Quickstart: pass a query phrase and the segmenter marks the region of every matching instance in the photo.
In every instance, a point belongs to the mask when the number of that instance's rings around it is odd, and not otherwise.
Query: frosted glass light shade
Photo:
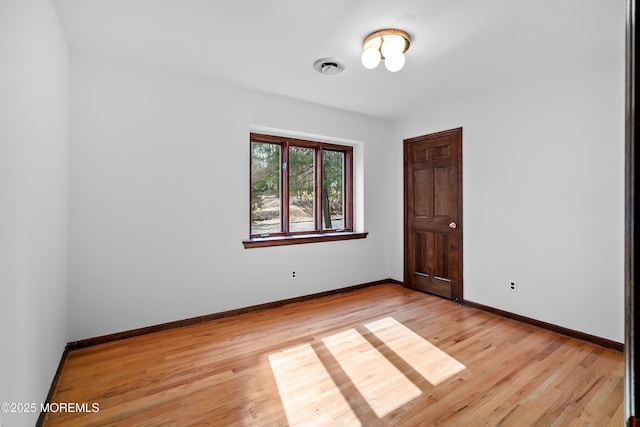
[[[382,55],[386,58],[392,56],[403,53],[405,46],[405,39],[398,35],[387,35],[383,37],[383,42],[381,48]]]
[[[377,67],[381,61],[384,61],[387,69],[392,72],[396,72],[402,69],[405,64],[405,52],[409,49],[411,40],[408,33],[398,29],[388,28],[373,32],[364,38],[362,46],[363,50],[361,57],[361,61],[364,67],[368,69],[372,69]]]
[[[390,56],[385,56],[385,66],[389,72],[395,72],[399,71],[404,67],[406,59],[404,53],[397,53]]]
[[[376,68],[379,64],[381,60],[380,52],[374,48],[366,48],[363,52],[361,57],[361,61],[364,67],[368,69],[372,69]]]

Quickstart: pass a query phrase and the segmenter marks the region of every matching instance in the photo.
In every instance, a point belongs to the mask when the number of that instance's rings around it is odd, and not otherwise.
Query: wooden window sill
[[[305,234],[286,236],[262,237],[257,237],[242,241],[245,249],[253,248],[290,245],[313,243],[346,240],[363,239],[367,237],[368,233],[366,232],[338,232],[334,233],[310,234]]]

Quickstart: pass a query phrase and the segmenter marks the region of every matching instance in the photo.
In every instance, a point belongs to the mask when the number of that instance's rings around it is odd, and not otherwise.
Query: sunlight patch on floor
[[[354,329],[349,330],[327,337],[322,340],[327,348],[338,362],[344,371],[377,416],[381,418],[415,398],[421,394],[420,389],[415,385],[367,340]]]
[[[286,415],[290,425],[332,425],[361,426],[359,419],[310,344],[305,344],[268,355]],[[372,410],[379,418],[383,418],[420,395],[422,391],[372,344],[354,328],[321,339],[323,343]],[[435,386],[465,369],[464,365],[392,317],[387,317],[364,325],[369,331],[431,384]]]
[[[289,425],[320,426],[361,426],[360,422],[348,403],[332,379],[310,344],[305,344],[269,355],[269,359]]]
[[[428,381],[434,386],[439,384],[467,367],[417,334],[392,317],[387,317],[380,320],[366,324],[365,327]]]

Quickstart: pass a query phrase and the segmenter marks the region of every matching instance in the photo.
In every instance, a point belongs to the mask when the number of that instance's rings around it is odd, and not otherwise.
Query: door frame
[[[625,379],[624,402],[625,421],[628,426],[640,426],[640,387],[638,370],[640,366],[640,347],[639,330],[635,320],[640,312],[640,294],[635,287],[638,282],[638,270],[635,265],[635,217],[637,205],[635,194],[638,178],[636,167],[636,140],[640,132],[638,128],[639,124],[636,118],[636,104],[640,98],[639,76],[640,64],[637,55],[638,46],[640,42],[640,34],[637,30],[637,24],[640,17],[640,12],[637,8],[636,0],[627,0],[626,23],[626,55],[625,120],[625,296]]]
[[[464,301],[463,294],[463,244],[464,240],[463,213],[463,127],[457,127],[452,129],[405,139],[403,141],[403,245],[403,257],[404,273],[403,278],[405,287],[407,287],[409,282],[409,260],[407,256],[407,242],[409,230],[409,221],[407,208],[408,188],[407,181],[408,145],[417,142],[438,138],[443,136],[456,135],[458,147],[457,179],[458,185],[458,200],[456,201],[459,209],[459,217],[457,222],[459,235],[459,252],[457,270],[459,279],[457,284],[452,289],[451,300],[462,303]]]

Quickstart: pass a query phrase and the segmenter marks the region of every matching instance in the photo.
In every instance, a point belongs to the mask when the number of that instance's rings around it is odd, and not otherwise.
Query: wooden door
[[[404,140],[404,280],[406,286],[454,300],[463,300],[462,276],[462,128],[451,130]]]

